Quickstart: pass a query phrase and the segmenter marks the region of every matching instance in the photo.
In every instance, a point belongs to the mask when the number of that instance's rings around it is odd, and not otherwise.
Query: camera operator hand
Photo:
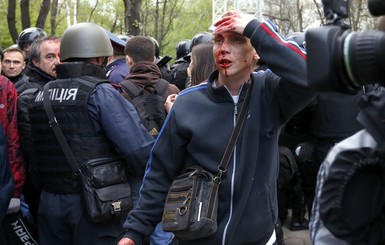
[[[135,242],[129,238],[125,237],[121,239],[117,245],[135,245]]]
[[[251,20],[255,19],[255,16],[241,13],[233,11],[228,11],[230,12],[226,12],[222,17],[221,20],[220,20],[213,24],[216,28],[214,32],[213,33],[214,35],[218,33],[229,31],[238,32],[236,33],[242,34],[246,26]]]

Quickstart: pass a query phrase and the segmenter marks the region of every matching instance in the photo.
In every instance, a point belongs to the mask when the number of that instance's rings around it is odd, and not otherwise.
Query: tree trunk
[[[141,23],[140,12],[142,1],[143,0],[131,0],[131,7],[129,10],[130,13],[128,21],[129,25],[129,29],[128,30],[130,35],[140,35],[140,25]]]
[[[8,0],[8,7],[7,18],[8,28],[13,41],[15,44],[18,37],[18,32],[16,28],[15,12],[16,6],[16,0]]]
[[[51,0],[43,0],[43,1],[40,7],[41,7],[39,13],[36,23],[36,27],[38,27],[44,30],[45,23],[51,6]]]
[[[159,23],[159,8],[160,10],[159,4],[160,6],[159,0],[156,0],[155,8],[154,19],[154,31],[153,36],[159,43],[158,37],[159,33],[158,35],[158,27],[159,27],[161,23]]]
[[[58,0],[53,0],[51,7],[51,16],[50,20],[51,28],[51,35],[56,35],[56,28],[57,28],[56,24],[56,20],[58,9]]]
[[[128,0],[123,0],[124,10],[124,27],[123,34],[127,34],[129,33],[128,29],[129,31],[129,20],[131,16],[130,17],[131,2]]]
[[[30,10],[29,6],[30,2],[29,0],[21,0],[20,3],[21,18],[22,28],[23,30],[29,27],[31,27],[30,14]]]

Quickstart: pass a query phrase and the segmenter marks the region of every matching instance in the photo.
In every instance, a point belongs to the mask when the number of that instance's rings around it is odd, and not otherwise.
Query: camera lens
[[[370,30],[371,31],[357,32],[352,32],[347,35],[344,41],[343,50],[343,59],[346,73],[350,82],[349,86],[358,87],[363,84],[371,84],[376,83],[385,84],[385,33],[380,31]]]

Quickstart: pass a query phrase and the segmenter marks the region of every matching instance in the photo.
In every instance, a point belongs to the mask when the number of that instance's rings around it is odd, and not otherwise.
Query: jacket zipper
[[[236,163],[236,157],[237,147],[235,146],[234,148],[232,160],[233,162],[233,170],[231,178],[231,191],[230,189],[231,196],[230,200],[229,217],[224,229],[223,234],[222,241],[222,245],[225,245],[226,243],[226,236],[228,229],[229,226],[231,222],[233,210],[233,202],[235,177]],[[238,114],[238,103],[234,103],[234,107],[233,124],[235,128]]]

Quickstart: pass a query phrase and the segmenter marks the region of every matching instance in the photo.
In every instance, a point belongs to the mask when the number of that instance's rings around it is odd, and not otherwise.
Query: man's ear
[[[31,59],[31,63],[35,66],[38,67],[39,63],[38,64],[37,60],[33,59],[32,61]]]
[[[130,56],[126,55],[126,61],[129,66],[132,66],[134,62],[132,58]]]
[[[95,63],[100,66],[104,67],[106,64],[108,60],[108,57],[106,56],[102,56],[104,57],[95,57]]]
[[[258,54],[256,52],[254,55],[254,60],[259,61],[260,58]]]

